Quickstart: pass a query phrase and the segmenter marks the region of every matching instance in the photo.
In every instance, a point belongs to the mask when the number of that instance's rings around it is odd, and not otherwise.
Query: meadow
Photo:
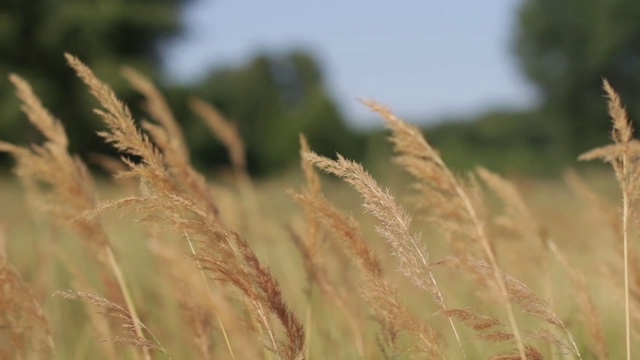
[[[372,175],[360,165],[342,157],[327,158],[314,153],[300,135],[300,168],[276,177],[255,181],[247,173],[242,140],[233,124],[209,104],[193,98],[190,105],[229,151],[230,169],[205,176],[191,166],[185,138],[164,99],[149,80],[128,67],[122,75],[146,98],[142,106],[151,120],[133,119],[127,106],[78,59],[67,54],[67,60],[94,97],[106,129],[99,135],[118,150],[122,158],[93,157],[112,177],[94,176],[80,158],[70,153],[63,123],[47,111],[27,82],[15,74],[11,76],[26,117],[44,136],[41,144],[0,144],[0,149],[15,157],[15,177],[0,178],[0,285],[0,359],[288,359],[630,359],[640,352],[640,254],[637,247],[638,148],[629,120],[615,91],[605,82],[613,128],[613,144],[584,153],[582,160],[605,160],[614,170],[566,171],[562,179],[506,178],[480,167],[466,173],[453,172],[418,130],[375,101],[363,100],[387,125],[392,154]]]

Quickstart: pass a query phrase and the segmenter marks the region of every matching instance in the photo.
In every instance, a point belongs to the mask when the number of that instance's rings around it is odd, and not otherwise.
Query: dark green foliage
[[[336,151],[351,157],[360,158],[363,141],[345,125],[344,119],[323,82],[323,75],[318,64],[310,54],[302,51],[293,51],[283,55],[259,55],[245,65],[216,71],[203,82],[195,87],[192,93],[215,105],[231,120],[237,123],[246,145],[249,169],[256,173],[264,173],[284,168],[298,161],[298,134],[303,133],[307,136],[312,148],[322,154],[334,155]],[[217,146],[211,142],[209,135],[202,124],[188,124],[186,134],[199,162],[205,161],[216,152]]]
[[[0,3],[0,104],[2,111],[1,139],[19,143],[38,142],[39,136],[25,120],[6,75],[15,72],[26,78],[53,114],[61,119],[68,131],[73,152],[83,155],[93,152],[111,152],[94,133],[103,126],[91,111],[95,103],[64,60],[63,53],[68,52],[77,56],[113,87],[119,97],[129,104],[136,117],[149,116],[139,111],[140,96],[132,91],[119,72],[121,65],[129,65],[155,79],[159,78],[159,43],[180,32],[178,9],[186,0],[98,0],[94,1],[76,0],[5,0]],[[210,169],[227,161],[227,153],[202,122],[187,107],[189,97],[194,94],[219,107],[225,115],[237,122],[246,142],[249,168],[253,173],[265,173],[285,167],[298,160],[298,133],[306,133],[313,148],[324,155],[338,151],[358,159],[362,141],[344,125],[343,118],[327,90],[320,67],[311,55],[300,50],[283,55],[258,55],[246,65],[215,70],[203,81],[183,87],[167,84],[159,86],[166,96],[178,120],[182,124],[195,160],[204,169]]]
[[[539,104],[531,110],[511,111],[495,110],[465,119],[442,119],[440,125],[426,127],[426,136],[435,147],[441,150],[443,158],[454,168],[467,169],[479,164],[501,172],[547,174],[557,173],[568,166],[576,166],[575,161],[578,154],[609,142],[610,122],[603,96],[602,79],[606,77],[620,94],[625,104],[629,104],[629,113],[632,120],[640,118],[640,57],[640,1],[632,0],[524,0],[517,14],[516,31],[512,45],[522,71],[538,90]],[[371,138],[368,150],[379,154],[379,146],[383,146],[381,139]]]
[[[6,78],[9,72],[18,73],[29,81],[50,110],[63,121],[69,134],[73,150],[83,153],[107,149],[94,133],[100,127],[98,119],[90,112],[94,105],[85,89],[65,63],[63,53],[68,52],[78,56],[111,84],[123,99],[132,100],[133,93],[118,74],[121,65],[126,64],[152,74],[159,59],[158,42],[179,32],[178,6],[187,0],[97,0],[93,1],[77,0],[2,0],[0,4],[0,104],[2,110],[2,139],[28,144],[37,138],[37,134],[18,112],[18,107],[12,88]]]
[[[535,111],[493,111],[471,121],[450,120],[444,123],[427,129],[426,136],[430,143],[440,150],[445,161],[452,164],[454,168],[463,169],[471,169],[478,164],[503,173],[514,173],[547,174],[555,172],[573,161],[553,122],[549,120],[544,113]]]
[[[537,86],[544,110],[553,116],[549,120],[560,121],[559,130],[568,143],[573,156],[606,142],[610,127],[603,102],[602,79],[607,78],[623,98],[623,102],[630,105],[630,116],[637,119],[640,114],[639,98],[640,92],[640,2],[633,0],[599,0],[593,1],[571,0],[525,0],[519,11],[517,35],[514,39],[514,50],[523,71],[529,79]]]
[[[555,173],[568,166],[575,166],[575,159],[580,153],[608,142],[610,122],[603,96],[602,79],[607,78],[629,106],[629,113],[632,120],[640,118],[640,85],[640,2],[632,0],[591,1],[573,0],[524,0],[517,14],[516,33],[513,39],[513,49],[522,70],[538,91],[539,104],[534,109],[519,111],[492,111],[474,118],[445,123],[427,130],[427,135],[433,145],[440,149],[445,160],[456,168],[469,168],[477,164],[504,172],[547,174]]]

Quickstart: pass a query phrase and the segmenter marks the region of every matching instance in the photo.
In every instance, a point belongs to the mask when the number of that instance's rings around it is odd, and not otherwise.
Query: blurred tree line
[[[333,156],[336,151],[353,158],[361,158],[363,154],[364,135],[359,134],[350,129],[324,83],[324,76],[317,61],[308,52],[292,51],[285,54],[266,54],[258,55],[246,64],[236,67],[215,70],[205,79],[188,87],[167,89],[173,107],[184,121],[185,133],[197,161],[204,166],[214,158],[220,162],[225,162],[227,157],[221,147],[216,143],[202,121],[194,117],[186,107],[189,97],[197,96],[213,104],[227,117],[236,123],[246,145],[249,169],[255,174],[263,174],[288,167],[299,159],[298,133],[304,133],[315,151]]]
[[[574,163],[576,154],[607,141],[609,125],[601,84],[603,77],[607,77],[621,94],[633,118],[640,116],[640,75],[640,2],[632,0],[600,0],[588,2],[577,0],[523,0],[518,10],[512,49],[524,74],[537,89],[539,104],[532,109],[520,110],[495,109],[471,119],[445,119],[438,125],[425,129],[428,138],[454,167],[465,168],[479,163],[501,171],[548,173]],[[81,83],[66,65],[62,53],[67,52],[77,55],[113,87],[135,112],[141,99],[129,87],[119,73],[121,65],[129,65],[155,79],[161,79],[159,44],[182,33],[178,10],[190,0],[120,0],[98,1],[72,0],[3,0],[0,4],[0,96],[1,117],[0,138],[21,143],[38,141],[38,136],[19,112],[19,105],[5,76],[13,71],[28,79],[47,107],[66,124],[74,152],[83,154],[111,152],[94,133],[102,126],[91,112],[94,103]],[[160,81],[159,85],[183,127],[195,162],[205,171],[227,163],[225,151],[187,106],[189,97],[197,96],[216,105],[224,114],[237,123],[246,142],[249,169],[258,175],[287,167],[297,160],[297,133],[306,133],[314,149],[328,155],[338,152],[359,160],[376,158],[387,147],[379,130],[364,135],[349,128],[325,83],[321,66],[311,53],[301,50],[277,54],[258,54],[246,63],[214,70],[198,83],[179,85]]]
[[[131,99],[133,95],[117,72],[122,64],[127,64],[153,75],[158,75],[157,68],[160,58],[158,42],[177,34],[181,30],[177,15],[179,7],[189,0],[159,0],[155,1],[135,0],[126,1],[40,0],[1,0],[0,5],[0,103],[2,114],[2,125],[0,133],[5,140],[28,142],[33,141],[36,133],[20,112],[18,102],[13,94],[13,88],[7,79],[7,73],[16,73],[26,78],[49,109],[66,124],[74,151],[85,153],[91,151],[103,151],[108,148],[96,139],[95,130],[100,127],[100,122],[91,112],[93,103],[84,86],[65,63],[63,53],[68,52],[78,56],[109,82],[124,99]]]
[[[603,78],[608,79],[621,96],[633,121],[640,118],[640,8],[640,1],[630,0],[523,0],[516,14],[517,19],[512,40],[512,49],[523,73],[537,91],[538,105],[531,109],[518,111],[493,110],[476,118],[454,123],[445,123],[427,131],[435,145],[440,144],[443,154],[459,165],[468,166],[478,161],[504,171],[548,173],[560,170],[569,165],[574,166],[578,155],[592,148],[609,142],[611,127],[602,85]]]
[[[66,126],[74,152],[84,155],[112,151],[94,134],[103,126],[91,110],[96,104],[64,60],[63,53],[68,52],[77,56],[91,67],[96,74],[112,86],[121,99],[128,103],[138,119],[147,115],[137,111],[141,99],[128,85],[120,74],[121,66],[127,64],[155,79],[161,79],[159,44],[181,33],[178,10],[190,0],[120,0],[98,1],[72,0],[3,0],[0,4],[0,103],[2,110],[0,138],[20,143],[39,141],[39,136],[21,113],[7,74],[14,72],[26,78],[45,104]],[[191,148],[193,160],[206,171],[227,162],[227,156],[223,148],[201,121],[187,107],[188,99],[195,95],[215,105],[228,117],[236,122],[246,143],[249,169],[254,173],[262,174],[284,168],[298,159],[298,133],[305,133],[314,149],[325,154],[333,154],[338,151],[354,158],[362,158],[364,137],[350,130],[326,87],[321,67],[310,53],[294,50],[285,54],[260,54],[247,63],[229,68],[215,69],[204,79],[188,86],[165,83],[158,84],[183,127]]]

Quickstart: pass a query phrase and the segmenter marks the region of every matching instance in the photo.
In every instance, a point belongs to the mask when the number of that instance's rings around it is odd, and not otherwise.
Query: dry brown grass
[[[388,358],[455,359],[632,358],[640,315],[640,257],[633,237],[637,233],[636,204],[640,187],[639,147],[618,96],[606,82],[614,144],[587,152],[581,159],[599,158],[611,163],[622,191],[622,216],[575,173],[567,173],[566,182],[589,211],[571,211],[568,218],[577,221],[570,240],[557,229],[555,217],[541,212],[519,186],[482,167],[462,176],[454,173],[417,128],[399,119],[388,109],[370,100],[364,103],[383,117],[390,132],[397,165],[412,175],[416,221],[404,204],[360,165],[341,156],[332,159],[315,154],[301,135],[301,165],[306,184],[290,194],[303,211],[277,214],[276,200],[253,184],[247,172],[244,145],[235,126],[210,105],[195,99],[190,103],[228,150],[236,181],[233,189],[211,184],[191,164],[186,141],[164,98],[148,78],[127,67],[122,74],[144,98],[143,107],[153,121],[136,121],[111,88],[78,59],[67,54],[67,60],[101,106],[96,112],[107,128],[98,134],[118,151],[122,159],[97,158],[120,178],[138,183],[134,196],[125,182],[105,201],[98,201],[99,189],[80,157],[70,155],[63,125],[46,110],[25,80],[11,76],[28,119],[44,136],[44,144],[26,147],[0,141],[0,149],[16,158],[15,169],[34,211],[43,212],[75,234],[89,250],[80,255],[62,239],[39,245],[48,258],[34,267],[25,281],[11,264],[13,234],[0,231],[0,358],[188,358],[219,359]],[[359,194],[366,216],[346,214],[335,205],[351,195],[334,183],[324,184],[315,167],[341,178]],[[64,265],[63,281],[52,276],[44,295],[30,290],[28,282],[40,272],[60,273],[56,266]],[[66,319],[63,298],[77,300],[100,310]],[[604,241],[584,239],[600,246],[579,257],[581,230],[597,229]],[[621,300],[594,294],[617,289]],[[126,215],[141,224],[120,217],[115,228],[109,214]],[[68,322],[87,323],[85,331],[74,331]],[[600,321],[616,315],[625,326]],[[143,246],[129,242],[130,228],[140,232],[134,239]],[[615,337],[624,327],[626,347]],[[109,341],[92,346],[94,335]],[[600,281],[585,280],[600,275]]]
[[[0,256],[0,284],[2,291],[0,291],[0,337],[0,359],[22,359],[36,356],[40,358],[51,358],[55,356],[54,344],[49,324],[43,313],[30,288],[23,280],[19,273],[10,265],[5,257]]]
[[[631,359],[631,344],[630,291],[629,260],[630,256],[629,249],[629,241],[635,204],[640,194],[640,165],[638,161],[638,142],[633,139],[633,127],[622,104],[621,99],[609,83],[605,79],[603,86],[609,98],[609,111],[613,124],[612,137],[614,144],[592,150],[580,156],[580,160],[602,159],[607,162],[611,163],[622,193],[622,231],[623,243],[625,318],[626,348],[627,359]]]

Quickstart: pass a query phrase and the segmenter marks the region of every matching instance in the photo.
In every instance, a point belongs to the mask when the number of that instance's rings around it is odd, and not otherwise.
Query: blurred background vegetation
[[[323,66],[313,52],[300,48],[284,52],[262,52],[249,61],[229,67],[211,69],[208,75],[188,84],[169,82],[162,72],[161,45],[181,34],[180,9],[189,4],[190,0],[130,0],[126,1],[42,0],[3,0],[0,4],[0,138],[22,144],[38,141],[38,136],[20,113],[19,105],[5,76],[13,71],[28,79],[47,107],[65,123],[72,143],[72,151],[83,156],[110,151],[94,133],[101,127],[92,112],[93,101],[65,63],[62,54],[68,52],[76,55],[94,69],[135,110],[141,99],[127,86],[119,73],[120,65],[129,65],[152,77],[167,97],[189,140],[194,161],[203,171],[224,167],[228,159],[222,146],[212,138],[205,126],[187,107],[188,98],[197,96],[216,105],[226,116],[237,123],[246,143],[250,171],[257,176],[284,170],[298,160],[297,133],[306,133],[314,150],[330,156],[336,152],[372,164],[388,149],[381,130],[355,129],[349,126],[326,82]],[[520,2],[510,45],[521,72],[536,89],[538,103],[524,110],[489,109],[485,112],[464,118],[443,119],[423,130],[454,168],[466,168],[479,163],[501,172],[518,173],[552,174],[570,164],[574,165],[577,154],[606,142],[609,127],[601,87],[602,78],[606,77],[621,94],[634,119],[638,118],[640,106],[640,2],[634,0],[590,1],[525,0]],[[6,169],[10,163],[4,156],[0,163]]]

